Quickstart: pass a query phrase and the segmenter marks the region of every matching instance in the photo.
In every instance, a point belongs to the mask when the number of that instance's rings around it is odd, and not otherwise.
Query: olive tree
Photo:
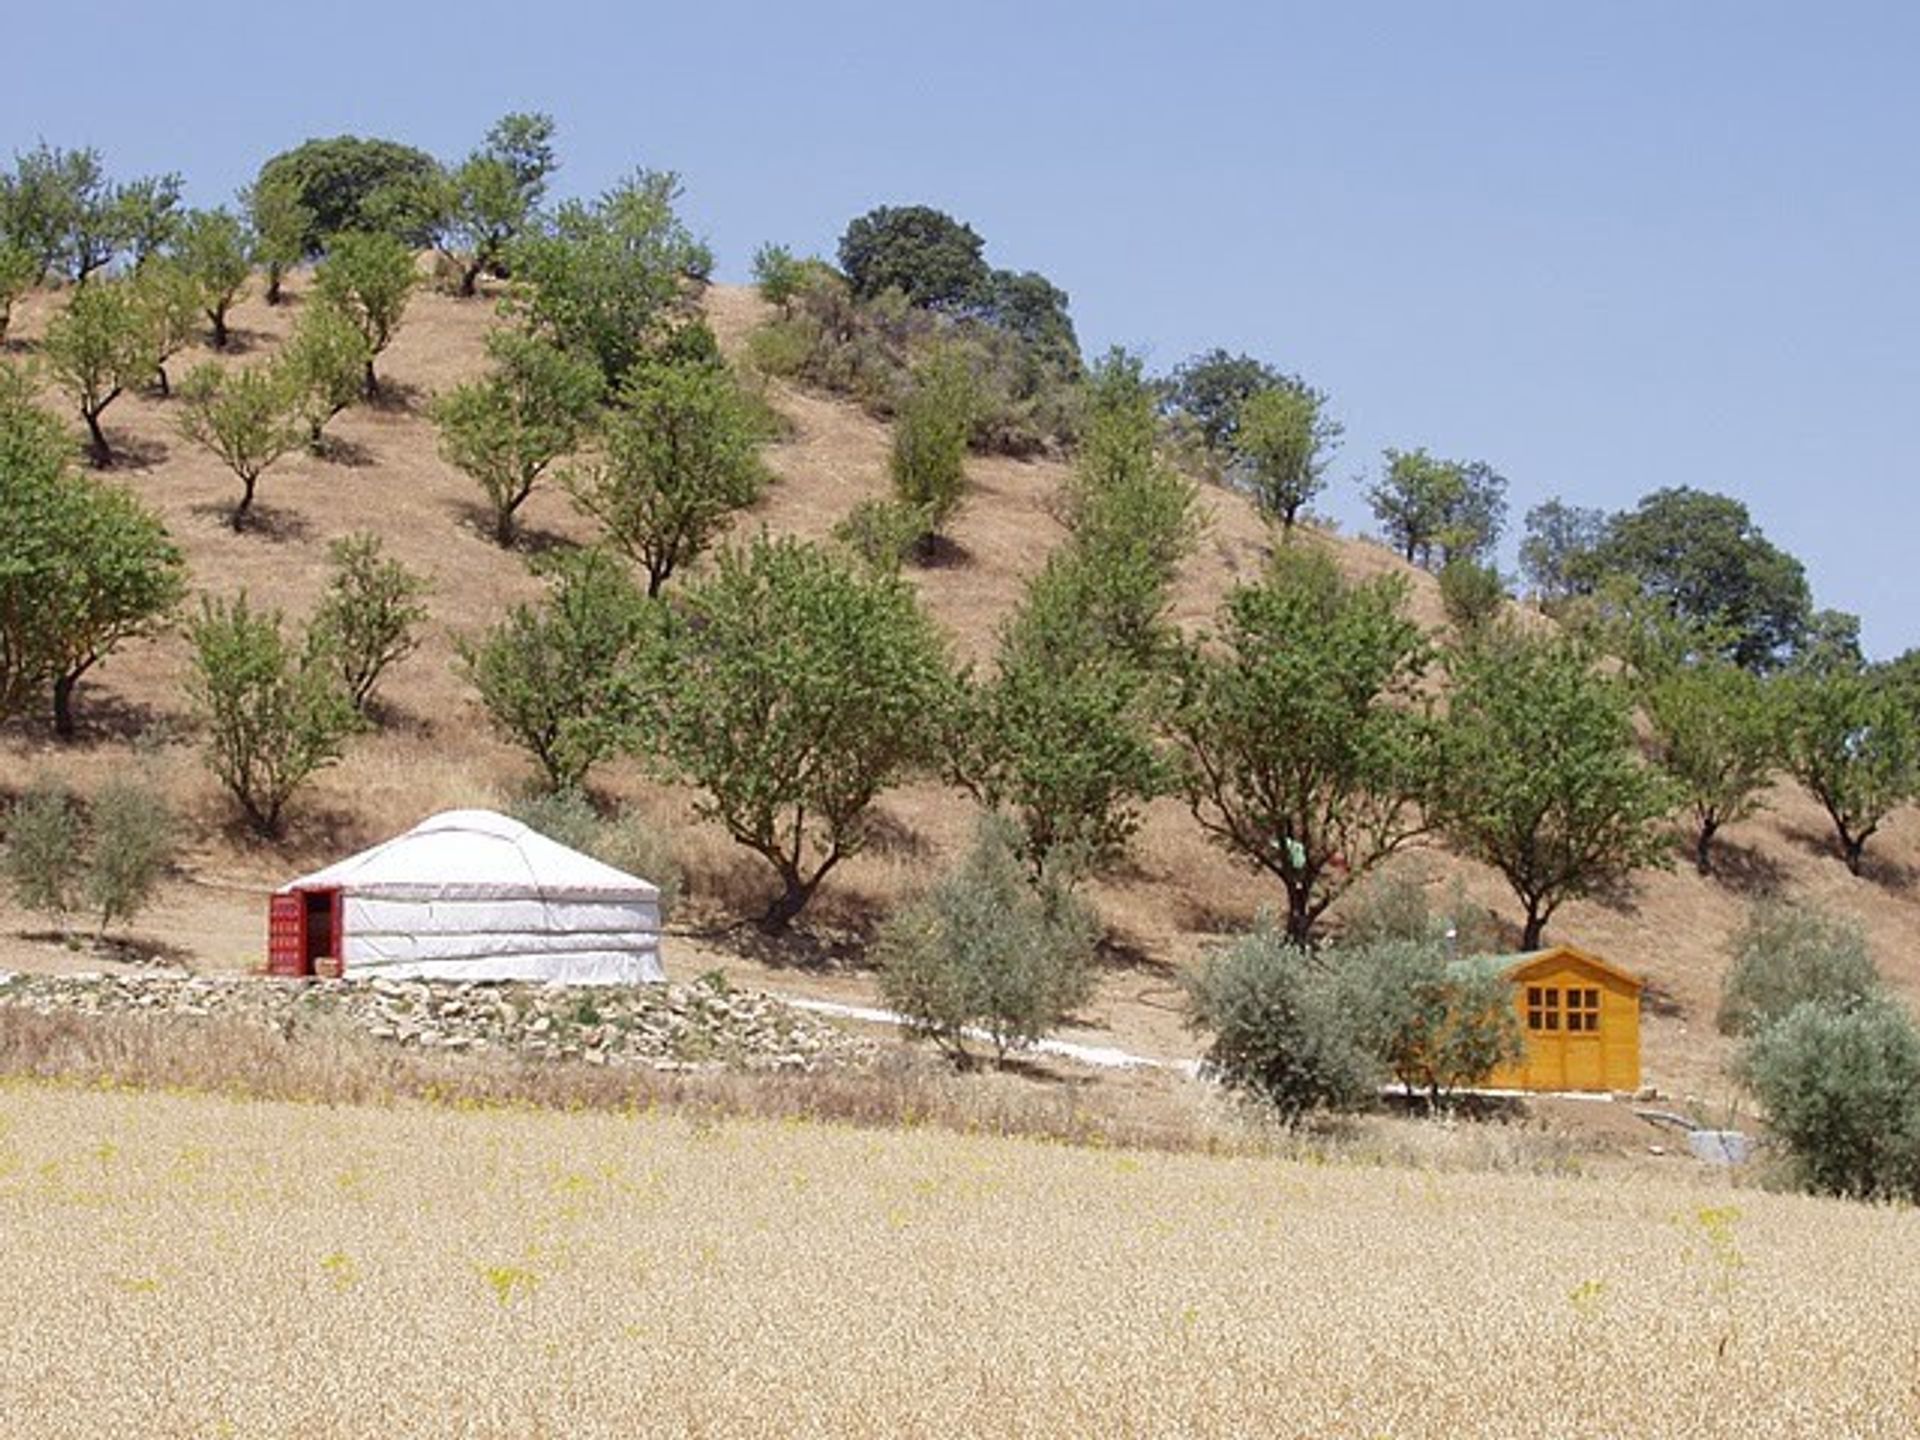
[[[543,474],[562,457],[577,449],[588,435],[602,391],[602,376],[592,361],[567,352],[541,336],[505,329],[490,333],[487,344],[494,366],[486,377],[460,385],[435,402],[431,413],[439,428],[441,457],[478,481],[491,508],[493,538],[502,548],[513,545],[518,512]]]
[[[710,574],[684,592],[666,643],[657,650],[656,693],[670,698],[655,718],[658,756],[668,774],[699,789],[698,812],[722,824],[735,842],[764,857],[782,887],[761,918],[766,930],[782,931],[799,915],[829,873],[866,844],[871,803],[885,788],[937,758],[940,715],[950,699],[952,676],[939,632],[898,576],[864,573],[817,544],[761,536],[742,548],[722,549]]]

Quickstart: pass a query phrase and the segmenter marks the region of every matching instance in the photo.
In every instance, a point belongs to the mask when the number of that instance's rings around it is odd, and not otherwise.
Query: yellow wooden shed
[[[1491,960],[1511,983],[1526,1050],[1518,1063],[1498,1068],[1485,1082],[1489,1087],[1542,1091],[1636,1091],[1640,1086],[1640,1002],[1643,980],[1599,957],[1568,944]]]

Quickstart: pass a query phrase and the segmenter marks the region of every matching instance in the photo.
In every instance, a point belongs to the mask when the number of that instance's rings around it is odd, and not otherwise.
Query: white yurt
[[[564,846],[511,818],[484,809],[436,814],[399,836],[282,886],[269,903],[269,973],[465,980],[520,980],[570,984],[625,984],[662,981],[659,892],[654,885]]]

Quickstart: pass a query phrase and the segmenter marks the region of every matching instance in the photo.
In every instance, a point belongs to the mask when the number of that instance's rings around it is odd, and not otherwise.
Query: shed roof
[[[1458,967],[1493,971],[1513,980],[1525,978],[1530,971],[1570,962],[1615,979],[1637,991],[1644,987],[1644,979],[1590,952],[1571,945],[1561,944],[1532,951],[1469,957],[1453,963]]]
[[[333,889],[394,899],[585,898],[607,901],[658,901],[656,886],[552,840],[520,822],[492,811],[473,809],[438,813],[398,836],[282,886],[279,893],[313,889]]]

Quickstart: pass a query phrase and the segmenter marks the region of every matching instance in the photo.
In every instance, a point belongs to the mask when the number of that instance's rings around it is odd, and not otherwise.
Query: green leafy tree
[[[325,449],[324,431],[328,422],[364,395],[364,375],[372,363],[371,351],[358,325],[341,309],[317,299],[303,307],[276,361],[276,370],[286,390],[290,409],[303,428],[306,446],[311,453],[320,454]]]
[[[635,741],[644,717],[646,659],[658,620],[617,559],[602,550],[584,550],[550,560],[543,567],[550,591],[540,605],[519,604],[476,642],[461,646],[462,663],[497,731],[532,754],[551,791],[577,790],[594,764]]]
[[[1081,354],[1075,329],[1069,314],[1070,296],[1038,272],[991,271],[971,310],[978,318],[1016,340],[1026,352],[1032,366],[1071,381],[1081,377]]]
[[[1288,378],[1280,371],[1248,355],[1232,355],[1223,349],[1217,348],[1196,356],[1176,368],[1162,385],[1163,404],[1171,416],[1196,430],[1202,445],[1220,462],[1231,454],[1238,432],[1242,407],[1253,395],[1281,386]]]
[[[460,267],[460,295],[473,297],[481,274],[505,274],[508,250],[530,224],[557,163],[552,146],[553,120],[547,115],[515,113],[502,118],[490,131],[485,145],[468,156],[448,177],[448,196],[441,245],[453,255]]]
[[[178,423],[183,436],[213,452],[242,482],[242,494],[229,519],[236,533],[245,528],[261,477],[275,463],[300,445],[301,438],[291,413],[285,378],[266,365],[227,370],[211,362],[193,370],[181,386],[182,407]]]
[[[1784,1142],[1803,1186],[1815,1192],[1862,1199],[1912,1202],[1920,1197],[1920,1035],[1906,1009],[1887,998],[1860,1001],[1804,1003],[1756,1036],[1741,1055],[1741,1070],[1767,1112],[1769,1130]]]
[[[642,365],[630,373],[604,423],[604,455],[566,475],[567,486],[579,508],[602,524],[608,541],[647,571],[649,596],[657,596],[669,578],[705,550],[735,513],[757,502],[766,484],[766,471],[758,456],[759,426],[731,373],[722,364],[692,363]]]
[[[0,865],[15,903],[28,910],[60,920],[75,907],[83,872],[83,828],[81,812],[72,793],[58,782],[44,776],[6,813],[5,846],[0,851]]]
[[[380,537],[370,532],[358,532],[331,543],[328,553],[332,574],[309,626],[310,642],[322,647],[349,699],[362,719],[370,715],[375,689],[386,672],[417,649],[419,628],[428,616],[424,600],[429,584],[399,561],[385,555]]]
[[[286,806],[317,771],[337,761],[356,723],[353,708],[329,668],[307,646],[285,633],[280,612],[254,610],[243,592],[230,601],[203,598],[200,614],[188,627],[193,654],[187,689],[203,726],[208,765],[256,832],[269,837],[281,834]]]
[[[81,680],[120,646],[133,639],[153,635],[168,621],[185,592],[185,561],[158,518],[130,493],[111,485],[73,476],[65,481],[55,507],[60,560],[40,593],[41,617],[50,644],[52,707],[56,733],[64,739],[75,734],[74,695]]]
[[[1410,562],[1429,567],[1459,558],[1482,562],[1493,552],[1505,523],[1505,480],[1484,463],[1441,460],[1420,449],[1408,452],[1387,449],[1385,474],[1369,491],[1370,505],[1392,544]]]
[[[384,234],[412,251],[428,245],[445,201],[445,174],[433,157],[415,148],[382,139],[340,136],[310,141],[266,160],[250,192],[256,224],[264,236],[300,222],[297,234],[298,258],[318,257],[332,248],[333,237],[345,233]],[[277,255],[286,256],[278,233],[273,248]]]
[[[1016,835],[1010,826],[987,816],[963,861],[884,925],[875,948],[882,999],[960,1063],[966,1063],[968,1031],[984,1032],[1002,1065],[1010,1051],[1044,1037],[1090,996],[1095,928],[1091,915],[1057,887],[1030,885],[1018,857]]]
[[[805,281],[805,265],[787,247],[769,242],[760,246],[753,255],[752,272],[762,298],[781,309],[783,313],[789,312],[794,298]]]
[[[1804,670],[1781,679],[1781,708],[1787,769],[1827,810],[1850,874],[1860,874],[1865,845],[1893,809],[1920,793],[1920,735],[1914,719],[1897,694],[1866,671],[1839,669],[1828,671]]]
[[[1630,697],[1623,681],[1596,673],[1584,648],[1563,640],[1495,627],[1478,643],[1450,656],[1452,684],[1431,808],[1456,849],[1499,870],[1524,907],[1523,949],[1538,948],[1546,924],[1564,901],[1621,884],[1635,868],[1666,862],[1661,823],[1678,799],[1667,779],[1640,761],[1632,730]]]
[[[958,507],[964,491],[967,442],[978,397],[971,371],[960,354],[946,349],[920,364],[895,418],[889,467],[897,500],[925,518],[926,530],[922,538],[922,555],[931,557],[939,534]]]
[[[298,183],[287,175],[255,182],[239,194],[253,238],[253,257],[266,268],[266,303],[277,306],[283,300],[283,281],[286,271],[300,263],[307,255],[309,235],[319,235],[315,213],[303,203]]]
[[[939,632],[898,577],[862,573],[818,545],[760,537],[744,548],[720,550],[712,572],[684,593],[657,671],[656,693],[672,697],[658,717],[660,755],[669,773],[702,791],[697,809],[774,867],[782,887],[761,921],[771,931],[783,930],[800,913],[828,874],[867,842],[869,809],[877,795],[911,770],[937,761],[939,718],[950,701],[953,680]]]
[[[1418,939],[1385,940],[1359,946],[1343,946],[1329,957],[1355,995],[1355,1008],[1365,1017],[1368,1046],[1409,1095],[1423,1091],[1434,1104],[1453,1091],[1482,1084],[1498,1066],[1519,1060],[1524,1049],[1510,983],[1497,960],[1455,961],[1446,942],[1430,936]]]
[[[178,262],[197,288],[200,309],[211,326],[211,341],[215,349],[226,349],[230,338],[229,313],[244,295],[251,272],[251,253],[246,223],[225,208],[192,211],[184,216],[174,245]]]
[[[495,122],[488,132],[483,152],[507,165],[530,214],[544,199],[549,178],[560,166],[553,144],[555,124],[551,116],[542,112],[510,112]]]
[[[1598,553],[1606,534],[1608,518],[1601,509],[1575,506],[1553,498],[1527,511],[1519,554],[1521,573],[1537,597],[1549,604],[1567,601],[1592,592],[1598,576]]]
[[[4,229],[0,226],[0,343],[5,341],[14,305],[40,281],[41,270],[33,254],[24,246],[8,237]]]
[[[1810,593],[1800,561],[1771,544],[1753,522],[1745,505],[1730,497],[1680,487],[1658,490],[1642,498],[1634,510],[1613,516],[1594,560],[1601,572],[1628,575],[1644,593],[1664,601],[1680,620],[1727,635],[1726,657],[1749,669],[1775,669],[1799,644],[1811,615]]]
[[[157,256],[126,280],[148,332],[147,349],[154,366],[154,377],[161,398],[170,398],[173,389],[166,365],[193,341],[197,330],[202,292],[199,285],[180,263],[169,256]]]
[[[532,329],[574,356],[597,363],[610,392],[633,365],[650,355],[685,313],[685,281],[711,271],[712,252],[690,233],[673,208],[682,191],[677,175],[642,170],[591,203],[572,201],[561,205],[549,224],[524,234],[510,249],[509,263],[517,283],[507,307]]]
[[[113,924],[129,922],[150,903],[174,856],[175,821],[163,797],[152,788],[131,778],[117,777],[106,782],[94,796],[90,808],[90,840],[80,891],[97,919],[101,937]]]
[[[175,174],[116,184],[109,178],[100,152],[92,148],[69,150],[44,144],[16,158],[14,172],[5,188],[4,208],[8,231],[33,254],[39,275],[56,268],[78,286],[125,254],[138,264],[163,245],[171,233],[182,182]]]
[[[1294,943],[1287,931],[1263,922],[1259,928],[1209,956],[1186,980],[1190,1027],[1211,1037],[1205,1064],[1223,1084],[1264,1100],[1285,1125],[1297,1125],[1319,1110],[1352,1111],[1374,1103],[1385,1072],[1375,1049],[1369,1014],[1354,1002],[1351,983],[1319,953]]]
[[[1239,409],[1233,442],[1234,470],[1247,486],[1263,516],[1290,532],[1301,510],[1325,488],[1325,471],[1344,428],[1326,414],[1327,396],[1297,381],[1288,379],[1248,396]]]
[[[1245,863],[1278,879],[1288,896],[1287,933],[1296,945],[1308,944],[1321,914],[1352,884],[1427,828],[1420,806],[1431,768],[1431,730],[1418,696],[1431,649],[1406,611],[1406,586],[1393,576],[1353,585],[1318,549],[1282,546],[1263,580],[1229,593],[1218,645],[1194,645],[1184,654],[1182,693],[1169,721],[1184,758],[1188,804],[1207,835]]]
[[[126,255],[138,270],[173,242],[177,236],[182,218],[178,208],[183,182],[176,173],[162,176],[145,177],[113,187],[108,216],[108,229],[116,250]]]
[[[1654,757],[1683,793],[1693,815],[1695,865],[1701,875],[1712,874],[1712,842],[1722,826],[1747,818],[1759,807],[1777,762],[1779,725],[1771,695],[1756,675],[1714,655],[1693,663],[1676,666],[1651,681],[1644,689],[1643,705],[1652,727]]]
[[[70,442],[61,423],[36,403],[34,381],[28,373],[0,360],[0,512],[8,522],[0,527],[0,721],[35,702],[57,666],[60,644],[47,601],[65,580],[80,494],[69,473]]]
[[[494,330],[487,339],[494,369],[485,378],[459,386],[435,402],[431,413],[440,430],[440,453],[445,460],[477,480],[491,506],[494,540],[504,548],[515,542],[517,513],[540,479],[557,460],[578,448],[588,435],[602,391],[601,374],[591,360],[571,354],[543,338],[513,330]]]
[[[881,206],[851,221],[839,242],[838,259],[857,299],[869,299],[896,288],[915,306],[960,309],[979,297],[990,275],[982,255],[984,241],[967,225],[931,207],[918,205],[902,207]]]
[[[413,253],[403,242],[386,233],[350,232],[330,237],[327,254],[316,272],[316,293],[322,301],[341,311],[358,329],[368,351],[363,380],[367,398],[377,398],[380,388],[373,361],[387,347],[419,279]]]
[[[1812,1002],[1848,1005],[1879,994],[1881,983],[1860,923],[1806,902],[1775,900],[1758,902],[1729,944],[1730,962],[1724,976],[1716,1023],[1723,1034],[1752,1037],[1784,1018],[1800,1005]]]
[[[130,386],[138,386],[155,372],[152,327],[132,281],[108,281],[75,288],[63,309],[49,320],[41,347],[50,378],[76,407],[89,433],[91,462],[98,468],[112,467],[115,456],[100,422],[104,411]]]

